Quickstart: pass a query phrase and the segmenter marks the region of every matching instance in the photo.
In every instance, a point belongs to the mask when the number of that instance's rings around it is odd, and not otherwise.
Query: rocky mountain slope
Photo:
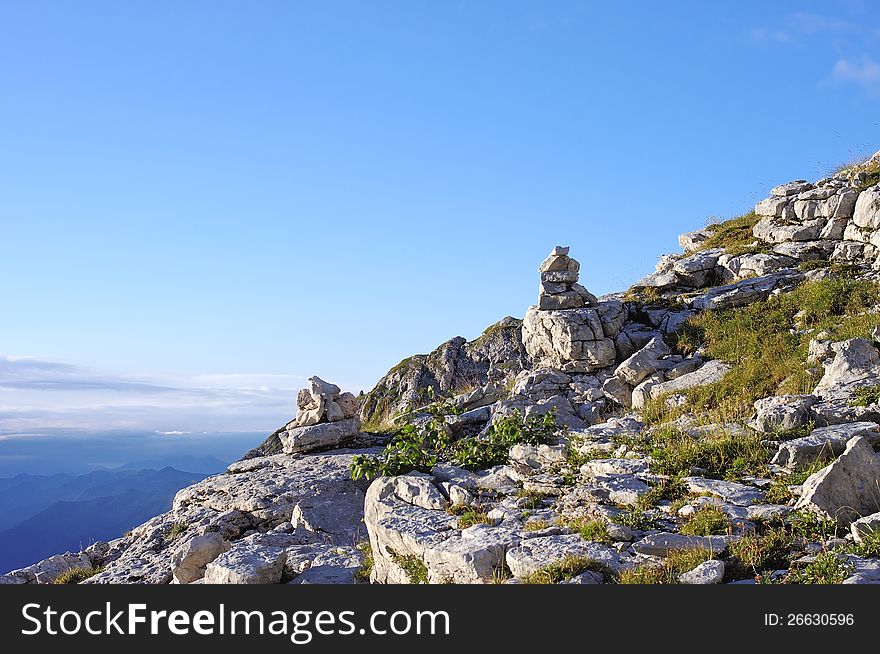
[[[880,583],[880,371],[880,153],[814,184],[801,180],[778,186],[748,214],[680,236],[683,254],[662,256],[655,270],[624,293],[597,298],[580,284],[580,264],[559,245],[541,265],[539,298],[520,321],[506,318],[471,343],[459,338],[398,364],[360,401],[317,378],[298,396],[299,415],[227,471],[178,492],[171,512],[157,516],[118,540],[55,557],[2,577],[5,583],[43,583],[59,577],[91,583],[782,583]]]

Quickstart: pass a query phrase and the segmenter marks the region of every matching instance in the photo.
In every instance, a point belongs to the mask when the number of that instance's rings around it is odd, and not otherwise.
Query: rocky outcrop
[[[457,337],[443,344],[429,354],[410,357],[391,369],[363,399],[360,414],[365,425],[376,426],[428,403],[430,399],[427,393],[429,387],[440,394],[455,394],[465,389],[495,385],[503,387],[508,380],[530,366],[522,341],[521,330],[522,321],[508,317],[491,326],[479,337],[471,341]]]

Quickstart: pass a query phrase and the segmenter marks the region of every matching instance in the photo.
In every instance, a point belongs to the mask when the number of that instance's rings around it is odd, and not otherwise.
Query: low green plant
[[[826,518],[808,510],[804,510],[794,513],[790,520],[790,526],[793,533],[808,540],[815,541],[823,541],[838,537],[841,528],[836,520]]]
[[[363,555],[363,560],[361,565],[355,573],[355,580],[359,583],[370,583],[370,579],[374,564],[374,559],[370,542],[369,541],[365,541],[358,544],[356,547]]]
[[[428,569],[419,557],[412,555],[403,555],[392,553],[391,558],[405,573],[411,584],[428,584]]]
[[[481,469],[507,462],[510,447],[519,443],[536,445],[547,442],[557,431],[555,412],[550,412],[542,416],[528,416],[524,420],[518,412],[495,421],[484,436],[475,436],[453,441],[448,428],[439,417],[434,417],[419,426],[408,424],[400,428],[382,452],[378,456],[364,455],[354,455],[350,470],[353,479],[397,475],[414,470],[427,472],[442,460],[470,469]]]
[[[640,496],[637,505],[639,508],[646,509],[656,507],[660,502],[665,501],[675,502],[686,497],[689,493],[688,487],[680,477],[674,477],[666,479],[662,479],[653,485],[647,492]]]
[[[694,468],[701,468],[706,477],[734,479],[747,474],[759,474],[763,472],[771,456],[770,450],[763,444],[761,435],[754,432],[739,433],[729,432],[721,428],[714,432],[694,436],[683,430],[670,426],[662,426],[652,431],[650,454],[652,458],[652,471],[671,476],[688,476]]]
[[[539,519],[537,520],[531,520],[526,522],[524,526],[524,530],[528,532],[532,532],[541,531],[548,528],[550,524],[547,520]]]
[[[851,406],[867,406],[879,403],[880,401],[880,384],[859,388],[854,391],[854,398],[850,401]]]
[[[795,546],[793,537],[785,528],[776,526],[764,529],[760,531],[748,532],[728,543],[728,557],[725,574],[726,580],[736,580],[750,578],[767,578],[772,571],[787,568]]]
[[[607,577],[613,577],[613,573],[603,564],[588,557],[568,555],[562,559],[521,578],[523,584],[554,584],[569,580],[588,571],[599,572]]]
[[[600,519],[593,519],[580,518],[576,519],[563,520],[562,525],[574,532],[578,533],[585,541],[607,544],[613,543],[608,531],[607,521]]]
[[[170,531],[169,538],[173,540],[177,538],[185,532],[187,528],[186,524],[178,522],[174,522]]]
[[[642,531],[654,528],[655,524],[655,520],[645,511],[635,506],[630,506],[613,518],[615,523],[624,526],[629,527],[630,529]]]
[[[456,504],[448,507],[447,512],[452,515],[457,516],[457,528],[464,529],[477,524],[494,524],[493,520],[488,517],[487,512],[479,507],[462,504]]]
[[[834,552],[823,552],[816,555],[813,561],[800,568],[791,571],[785,579],[786,583],[797,584],[840,584],[854,572],[854,566],[843,556]]]
[[[709,550],[701,548],[671,551],[659,564],[646,564],[623,570],[618,575],[616,581],[621,584],[630,585],[636,584],[641,585],[649,584],[671,585],[678,584],[680,575],[713,558],[713,553]]]
[[[864,533],[861,536],[862,540],[850,546],[849,551],[854,554],[863,557],[880,557],[880,532],[876,531],[872,532]]]
[[[97,567],[81,568],[71,569],[60,574],[54,579],[53,584],[77,584],[87,579],[100,573],[105,569],[102,565]]]
[[[729,518],[720,508],[708,504],[698,507],[685,521],[680,527],[679,531],[683,534],[697,536],[726,535],[731,531],[731,522]]]

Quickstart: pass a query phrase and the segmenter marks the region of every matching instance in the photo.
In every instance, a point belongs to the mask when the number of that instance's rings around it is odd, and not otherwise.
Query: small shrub
[[[177,538],[185,532],[187,528],[186,524],[175,522],[172,526],[169,536],[172,540]]]
[[[525,523],[524,528],[525,531],[530,532],[541,531],[548,528],[551,524],[546,520],[539,519],[537,520],[532,520]]]
[[[851,406],[867,406],[879,403],[880,401],[880,384],[856,389],[854,393],[855,397],[850,401]]]
[[[585,572],[590,571],[602,573],[606,578],[613,577],[613,573],[604,565],[588,557],[569,555],[520,579],[525,584],[554,584],[569,580]]]
[[[727,535],[731,529],[731,522],[727,515],[718,507],[710,505],[704,505],[696,509],[696,511],[680,526],[680,533],[687,535],[698,536]]]
[[[871,532],[862,534],[862,542],[851,545],[849,551],[856,555],[864,557],[880,557],[880,532]]]
[[[518,443],[537,445],[548,441],[557,431],[555,413],[551,412],[542,416],[530,416],[524,419],[516,412],[495,421],[485,436],[475,436],[453,441],[447,427],[437,415],[422,426],[409,424],[402,427],[378,456],[354,455],[350,470],[353,479],[397,475],[414,470],[427,472],[442,460],[470,469],[481,469],[507,462],[510,447]]]
[[[793,533],[806,539],[814,541],[823,541],[837,537],[840,529],[837,521],[820,516],[812,511],[803,510],[796,513],[791,519],[791,529]]]
[[[78,568],[63,572],[54,579],[53,584],[77,584],[85,580],[102,572],[105,568],[101,567]]]
[[[790,572],[785,581],[794,584],[841,584],[845,579],[853,574],[854,566],[842,556],[833,552],[822,552],[815,557],[814,561],[797,570]]]

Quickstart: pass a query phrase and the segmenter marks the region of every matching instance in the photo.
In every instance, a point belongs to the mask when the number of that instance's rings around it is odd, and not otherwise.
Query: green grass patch
[[[722,222],[711,224],[707,227],[714,232],[707,240],[700,244],[699,250],[722,248],[729,254],[735,256],[746,253],[752,246],[751,244],[757,240],[753,234],[753,229],[760,219],[753,211],[743,215]]]
[[[762,435],[748,431],[739,435],[720,428],[714,432],[693,436],[682,430],[671,426],[662,426],[653,430],[650,443],[651,467],[653,472],[678,477],[690,475],[694,468],[702,469],[707,477],[723,479],[735,479],[747,474],[762,474],[773,453],[761,443]]]
[[[562,524],[572,531],[577,533],[586,541],[605,544],[610,544],[613,542],[609,534],[606,521],[599,519],[591,519],[582,518],[578,519],[563,520]]]
[[[533,520],[526,522],[524,526],[524,530],[528,532],[532,532],[541,531],[551,526],[547,520],[537,519],[539,520]]]
[[[621,571],[616,579],[618,583],[628,585],[638,584],[637,585],[653,584],[671,585],[678,584],[680,575],[713,558],[713,553],[705,549],[693,549],[673,551],[658,564],[647,564]]]
[[[733,422],[747,419],[753,412],[754,400],[776,394],[810,392],[817,382],[806,363],[808,344],[814,333],[827,330],[833,340],[866,337],[880,324],[880,314],[869,313],[880,301],[880,283],[841,276],[833,276],[826,279],[803,283],[791,292],[777,295],[739,309],[703,311],[690,319],[678,340],[679,349],[684,352],[699,343],[706,343],[706,356],[731,364],[732,368],[720,382],[684,391],[687,401],[684,407],[667,408],[662,397],[653,399],[642,413],[649,422],[661,422],[673,419],[687,411],[703,414],[715,422]]]
[[[849,547],[849,551],[856,555],[864,557],[880,557],[880,532],[871,532],[862,534],[862,542],[856,543]]]
[[[761,531],[749,532],[728,544],[728,559],[726,563],[725,577],[728,581],[752,578],[766,578],[772,571],[789,567],[795,545],[791,534],[784,527],[770,527]]]
[[[494,521],[488,517],[487,512],[480,508],[468,505],[460,504],[455,504],[447,508],[447,512],[452,515],[457,516],[457,528],[464,529],[477,524],[494,524]]]
[[[681,534],[696,536],[727,535],[731,530],[731,522],[727,515],[718,507],[710,505],[703,505],[696,509],[694,513],[689,516],[681,526],[679,530]]]
[[[169,538],[173,540],[185,533],[187,526],[185,523],[175,522],[172,526],[169,534]]]
[[[522,578],[521,582],[525,584],[555,584],[570,580],[587,571],[599,572],[607,578],[613,577],[613,573],[603,564],[588,557],[568,555],[562,559],[540,569]]]

